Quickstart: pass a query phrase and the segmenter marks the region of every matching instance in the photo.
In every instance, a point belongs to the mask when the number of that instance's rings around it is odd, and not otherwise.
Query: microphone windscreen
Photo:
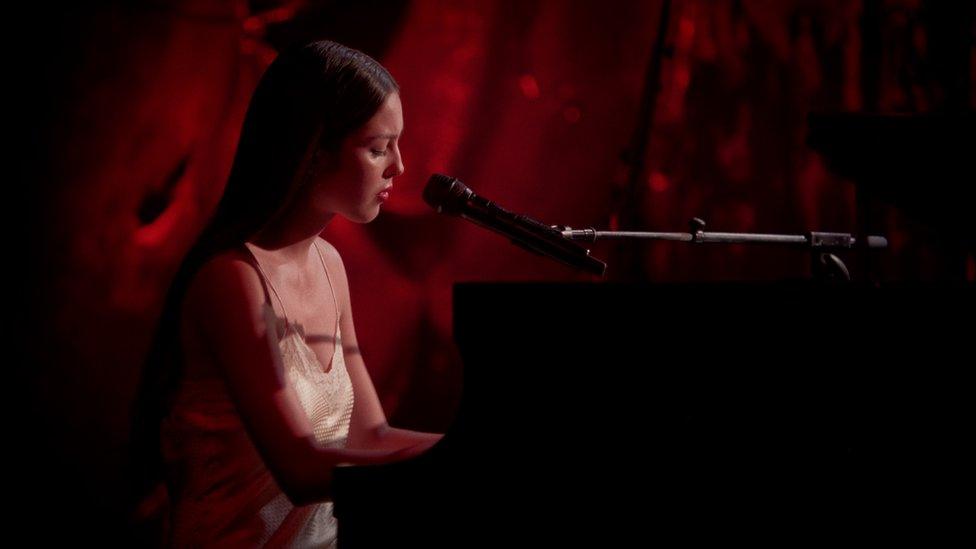
[[[468,198],[472,193],[460,180],[441,174],[433,174],[429,179],[422,195],[424,201],[439,213],[454,214],[459,214]]]

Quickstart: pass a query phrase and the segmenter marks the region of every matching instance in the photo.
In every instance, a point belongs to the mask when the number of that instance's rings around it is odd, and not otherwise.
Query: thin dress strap
[[[266,299],[270,305],[270,298],[268,294],[268,286],[270,288],[279,302],[283,313],[286,325],[286,331],[292,327],[283,301],[271,282],[270,278],[264,270],[257,258],[250,249],[245,241],[244,247],[253,259],[256,266],[260,272],[262,281],[262,286],[264,286]]]
[[[315,246],[327,275],[336,311],[336,337],[338,337],[339,327],[340,311],[336,297],[334,285],[327,265],[322,254],[320,246],[318,244],[318,237],[312,242]]]

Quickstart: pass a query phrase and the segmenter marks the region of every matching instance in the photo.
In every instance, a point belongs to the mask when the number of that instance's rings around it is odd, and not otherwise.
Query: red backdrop
[[[303,38],[332,38],[367,51],[387,66],[401,85],[405,123],[402,145],[406,169],[378,220],[363,226],[337,219],[323,234],[342,254],[348,269],[357,329],[367,363],[392,424],[435,431],[446,428],[460,392],[460,362],[451,339],[451,287],[454,282],[476,280],[590,280],[561,265],[527,253],[494,234],[433,212],[419,198],[431,172],[450,174],[501,205],[552,224],[604,228],[611,225],[614,191],[627,177],[620,156],[638,122],[638,108],[661,9],[661,1],[566,2],[548,1],[469,2],[438,0],[346,6],[323,2],[187,0],[149,5],[113,5],[35,18],[58,57],[49,68],[50,118],[44,130],[45,177],[42,183],[43,306],[51,343],[39,352],[38,386],[46,411],[42,434],[58,428],[57,449],[89,448],[65,460],[95,487],[114,495],[141,362],[169,279],[221,194],[250,92],[278,46]],[[674,3],[668,29],[673,55],[664,61],[643,182],[649,191],[638,208],[646,224],[631,229],[681,231],[692,216],[704,217],[712,230],[761,232],[854,231],[853,186],[828,172],[818,155],[804,145],[808,111],[860,109],[860,2],[686,1]],[[801,253],[740,247],[704,249],[656,242],[644,245],[640,257],[650,281],[799,278],[807,275],[807,257]],[[887,279],[939,278],[913,223],[886,209],[880,226],[893,245],[883,262]],[[897,48],[886,48],[879,105],[882,110],[926,110],[929,87],[903,84]],[[923,54],[925,33],[894,15],[886,20],[887,37],[907,33]],[[919,2],[887,2],[912,14]],[[598,242],[592,254],[605,258],[611,250]],[[969,257],[969,279],[976,278],[973,256]]]

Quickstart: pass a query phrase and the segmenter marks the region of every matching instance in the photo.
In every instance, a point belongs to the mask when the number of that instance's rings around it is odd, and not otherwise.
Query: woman
[[[337,250],[318,236],[336,214],[363,224],[376,218],[395,177],[404,171],[398,143],[404,127],[397,84],[383,67],[363,53],[326,40],[283,51],[265,72],[249,105],[228,184],[213,219],[186,258],[171,287],[150,357],[134,428],[140,476],[151,478],[154,470],[162,472],[169,493],[171,545],[333,546],[337,523],[332,515],[331,480],[337,465],[383,463],[417,455],[436,443],[443,435],[390,428],[357,346],[345,270]]]

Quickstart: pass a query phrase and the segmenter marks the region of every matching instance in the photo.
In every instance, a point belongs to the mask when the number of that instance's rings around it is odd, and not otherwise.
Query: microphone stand
[[[806,248],[811,252],[811,265],[814,278],[820,280],[834,280],[851,281],[850,272],[842,260],[831,252],[846,249],[853,249],[857,244],[855,237],[849,233],[820,232],[814,231],[799,235],[714,232],[704,232],[705,222],[699,218],[693,218],[689,223],[690,233],[670,232],[599,231],[592,228],[584,229],[576,229],[566,226],[551,226],[569,240],[594,242],[598,239],[608,240],[633,239],[663,240],[685,242],[697,244],[714,243],[730,244],[741,243],[775,244]],[[881,236],[866,236],[866,248],[878,249],[887,248],[887,239]]]

